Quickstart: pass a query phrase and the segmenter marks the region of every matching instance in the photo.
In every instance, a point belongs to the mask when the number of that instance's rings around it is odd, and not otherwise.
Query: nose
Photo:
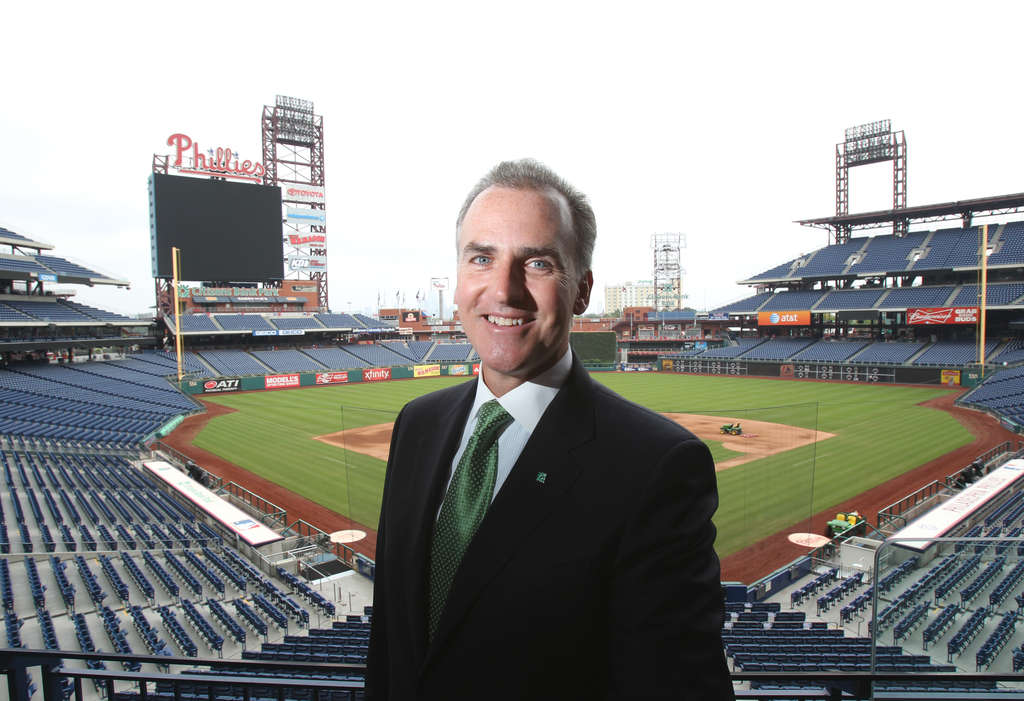
[[[528,295],[526,285],[525,273],[522,266],[516,261],[505,261],[495,266],[493,273],[492,286],[497,303],[522,309]]]

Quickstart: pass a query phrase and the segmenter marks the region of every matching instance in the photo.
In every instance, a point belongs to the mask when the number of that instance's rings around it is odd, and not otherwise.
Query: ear
[[[593,286],[593,278],[592,271],[588,270],[582,277],[578,284],[577,296],[573,308],[573,312],[578,315],[584,313],[589,305],[590,296]]]

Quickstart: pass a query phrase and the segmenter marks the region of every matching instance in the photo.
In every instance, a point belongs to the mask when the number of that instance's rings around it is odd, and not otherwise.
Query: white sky
[[[826,234],[791,222],[834,212],[834,148],[848,126],[890,117],[909,143],[909,203],[913,205],[1023,191],[1020,68],[1024,3],[700,3],[699,10],[680,3],[514,2],[419,3],[217,2],[200,3],[7,3],[0,31],[0,225],[57,246],[54,252],[132,282],[131,290],[78,288],[78,300],[123,313],[145,312],[154,299],[150,267],[147,185],[153,153],[168,153],[167,136],[184,131],[206,147],[230,146],[247,158],[260,159],[260,112],[278,93],[312,100],[325,123],[330,305],[336,311],[374,311],[379,293],[390,307],[400,289],[409,305],[434,276],[454,277],[453,221],[465,193],[495,161],[529,155],[544,161],[590,196],[599,219],[591,312],[603,309],[603,285],[652,277],[651,233],[685,232],[684,283],[691,307],[709,308],[750,294],[734,282],[826,244]],[[891,164],[852,170],[851,212],[891,207]]]

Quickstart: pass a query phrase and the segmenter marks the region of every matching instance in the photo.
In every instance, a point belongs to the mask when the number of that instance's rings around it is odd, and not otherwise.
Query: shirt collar
[[[483,381],[483,372],[478,377],[476,395],[469,419],[474,420],[478,410],[484,402],[494,399],[519,423],[532,433],[548,406],[567,379],[572,367],[572,351],[568,348],[564,355],[550,368],[541,374],[511,390],[497,399]]]

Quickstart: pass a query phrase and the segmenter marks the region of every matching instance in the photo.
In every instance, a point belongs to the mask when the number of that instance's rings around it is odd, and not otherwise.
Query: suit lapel
[[[413,471],[414,494],[422,497],[409,502],[408,527],[410,534],[411,550],[408,558],[403,558],[409,567],[404,576],[412,635],[417,659],[424,660],[427,644],[426,621],[427,588],[430,544],[437,511],[450,470],[451,463],[475,395],[476,382],[465,382],[466,392],[462,397],[439,411],[431,425],[425,426],[415,453],[415,463]]]
[[[427,652],[426,666],[438,651],[483,589],[524,544],[528,537],[558,505],[565,491],[574,483],[581,465],[571,457],[573,449],[593,438],[594,426],[591,379],[576,359],[567,382],[549,405],[487,513],[465,554],[455,577],[435,636]]]

